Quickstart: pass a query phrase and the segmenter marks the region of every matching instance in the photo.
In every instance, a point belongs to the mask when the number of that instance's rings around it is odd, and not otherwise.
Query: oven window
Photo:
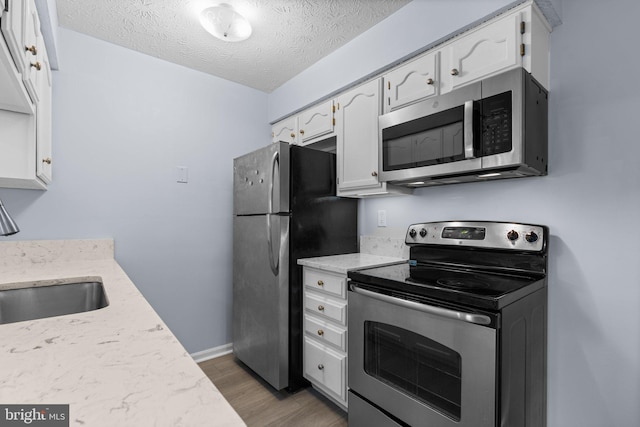
[[[464,159],[464,107],[458,107],[408,122],[383,130],[383,170],[388,171],[446,163]]]
[[[365,321],[365,354],[364,369],[367,374],[410,396],[415,399],[425,403],[458,421],[460,420],[461,389],[461,361],[460,354],[426,337],[398,327],[378,322]]]

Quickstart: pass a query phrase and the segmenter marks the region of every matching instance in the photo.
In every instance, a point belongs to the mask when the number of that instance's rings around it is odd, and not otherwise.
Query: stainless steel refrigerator
[[[236,357],[278,390],[286,388],[291,391],[307,384],[302,375],[302,268],[296,264],[299,258],[357,252],[357,200],[336,197],[336,159],[334,154],[284,143],[276,143],[234,159],[233,284],[233,349]]]

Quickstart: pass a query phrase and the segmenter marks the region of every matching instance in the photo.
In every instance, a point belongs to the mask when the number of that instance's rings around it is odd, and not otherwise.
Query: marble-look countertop
[[[356,270],[366,268],[382,266],[403,263],[407,262],[407,259],[361,253],[346,254],[308,258],[299,259],[297,264],[323,270],[343,274],[347,274],[348,271]]]
[[[102,280],[109,302],[107,307],[94,311],[0,325],[0,403],[5,404],[69,404],[69,426],[186,426],[245,426],[242,420],[193,360],[113,258],[113,244],[111,240],[62,243],[54,241],[0,242],[0,289],[68,282],[72,279]],[[103,256],[105,242],[111,257]]]

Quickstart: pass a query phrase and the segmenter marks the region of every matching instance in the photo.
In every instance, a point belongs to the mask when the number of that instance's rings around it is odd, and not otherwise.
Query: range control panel
[[[546,227],[539,225],[499,222],[462,221],[447,221],[443,222],[433,222],[413,224],[408,228],[404,242],[409,245],[437,245],[460,246],[526,251],[542,251],[545,247],[548,233]]]

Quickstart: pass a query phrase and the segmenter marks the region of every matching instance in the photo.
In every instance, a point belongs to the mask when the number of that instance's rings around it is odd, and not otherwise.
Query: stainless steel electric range
[[[410,263],[349,272],[348,319],[349,340],[348,347],[349,427],[370,426],[489,427],[541,427],[546,425],[546,336],[547,314],[547,258],[548,228],[540,225],[494,222],[446,221],[410,225],[405,241],[410,247]]]

